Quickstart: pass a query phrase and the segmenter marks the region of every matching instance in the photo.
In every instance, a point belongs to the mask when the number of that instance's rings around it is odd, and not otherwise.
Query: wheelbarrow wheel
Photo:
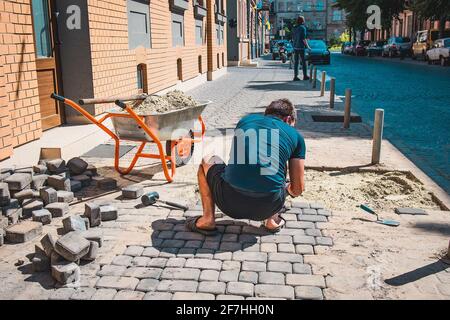
[[[166,155],[171,156],[173,150],[175,158],[175,163],[177,167],[182,166],[188,163],[193,155],[194,149],[194,144],[191,140],[195,137],[191,131],[189,137],[184,138],[179,141],[166,141]]]

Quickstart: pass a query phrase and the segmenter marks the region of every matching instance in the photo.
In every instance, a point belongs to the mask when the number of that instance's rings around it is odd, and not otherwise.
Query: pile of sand
[[[133,108],[136,113],[143,115],[157,113],[163,113],[184,108],[197,106],[198,104],[192,97],[185,94],[179,90],[175,90],[161,96],[157,96],[153,95],[146,98],[142,103],[138,105]]]
[[[409,175],[398,171],[385,173],[365,172],[323,171],[307,170],[305,180],[306,189],[303,195],[306,199],[322,201],[328,208],[335,210],[354,210],[359,204],[366,204],[375,209],[380,210],[392,210],[397,207],[411,207],[427,209],[439,210],[439,206],[433,201],[432,196],[424,187],[422,183]]]

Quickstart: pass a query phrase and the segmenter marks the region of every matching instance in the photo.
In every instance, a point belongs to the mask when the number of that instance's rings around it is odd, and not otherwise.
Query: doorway
[[[60,84],[58,80],[59,76],[58,62],[57,57],[58,55],[57,48],[59,44],[55,41],[56,23],[56,18],[54,14],[54,0],[32,0],[32,11],[34,38],[36,57],[37,76],[39,96],[42,130],[46,130],[58,126],[62,123],[62,109],[59,102],[49,97],[53,92],[60,93]]]

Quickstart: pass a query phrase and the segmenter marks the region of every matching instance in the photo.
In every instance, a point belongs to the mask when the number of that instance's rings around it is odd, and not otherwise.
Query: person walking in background
[[[302,61],[303,80],[309,80],[307,74],[305,56],[305,49],[310,49],[307,39],[307,30],[304,24],[306,19],[302,16],[297,17],[297,25],[293,28],[292,35],[293,44],[294,50],[294,81],[299,81],[298,74],[299,65],[299,61],[300,57]]]

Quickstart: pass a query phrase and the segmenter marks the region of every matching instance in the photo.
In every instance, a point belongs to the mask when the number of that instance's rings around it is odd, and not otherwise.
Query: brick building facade
[[[55,91],[69,98],[122,96],[141,92],[156,93],[173,88],[188,88],[208,80],[213,80],[224,73],[227,65],[226,0],[0,0],[0,161],[12,155],[14,147],[39,138],[44,130],[66,123],[86,123],[85,119],[69,108],[59,105],[48,97]],[[91,114],[98,115],[109,109],[111,105],[85,106]]]

